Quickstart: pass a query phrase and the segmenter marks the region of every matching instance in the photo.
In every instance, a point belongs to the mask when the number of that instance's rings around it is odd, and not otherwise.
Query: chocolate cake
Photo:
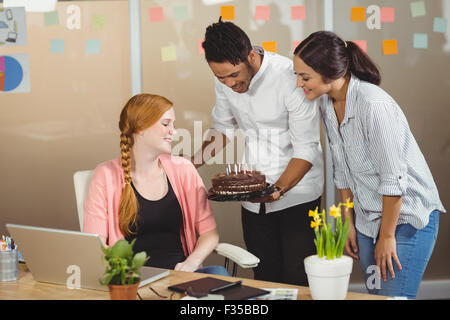
[[[226,195],[238,194],[264,190],[267,187],[265,175],[262,175],[260,171],[244,171],[242,170],[237,173],[233,171],[228,175],[224,173],[217,174],[216,176],[212,178],[212,191],[217,194]]]

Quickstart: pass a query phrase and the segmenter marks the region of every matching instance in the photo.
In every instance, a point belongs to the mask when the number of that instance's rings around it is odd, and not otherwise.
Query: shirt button
[[[399,176],[399,180],[400,179],[403,177]]]

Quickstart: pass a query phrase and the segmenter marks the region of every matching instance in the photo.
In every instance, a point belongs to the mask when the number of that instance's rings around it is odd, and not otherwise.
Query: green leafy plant
[[[104,285],[130,285],[135,284],[140,281],[140,276],[139,269],[145,264],[148,259],[147,255],[145,251],[140,252],[133,255],[133,251],[132,249],[136,240],[135,238],[130,244],[124,239],[120,239],[111,247],[106,247],[102,246],[102,250],[104,254],[103,260],[106,265],[106,269],[103,278],[99,281]]]
[[[325,256],[327,260],[330,260],[342,257],[344,248],[349,232],[349,222],[348,217],[345,221],[344,225],[342,224],[341,213],[341,206],[348,208],[353,208],[353,204],[348,198],[346,203],[339,203],[337,207],[334,204],[330,209],[330,218],[328,222],[325,210],[320,213],[318,212],[318,208],[309,211],[309,216],[314,218],[311,222],[311,228],[314,228],[316,238],[313,240],[316,247],[318,257],[321,258]]]

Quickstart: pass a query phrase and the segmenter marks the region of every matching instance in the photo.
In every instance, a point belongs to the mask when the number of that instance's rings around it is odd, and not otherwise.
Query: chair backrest
[[[78,215],[80,227],[80,231],[83,231],[84,209],[84,201],[88,193],[91,179],[92,177],[93,170],[85,170],[83,171],[79,171],[75,172],[73,176],[74,180],[75,194],[76,198]]]

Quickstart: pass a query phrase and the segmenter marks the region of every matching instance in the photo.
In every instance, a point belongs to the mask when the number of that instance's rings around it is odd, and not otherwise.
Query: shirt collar
[[[263,48],[258,46],[253,46],[253,50],[264,57],[262,61],[262,63],[258,71],[253,77],[250,83],[248,90],[250,91],[254,85],[261,77],[268,65],[268,61],[269,55],[267,54],[265,54],[265,52]]]
[[[351,75],[350,80],[348,86],[346,96],[345,116],[343,122],[343,123],[347,123],[349,118],[354,118],[355,114],[355,105],[357,98],[357,93],[360,81],[357,77],[352,74]]]

